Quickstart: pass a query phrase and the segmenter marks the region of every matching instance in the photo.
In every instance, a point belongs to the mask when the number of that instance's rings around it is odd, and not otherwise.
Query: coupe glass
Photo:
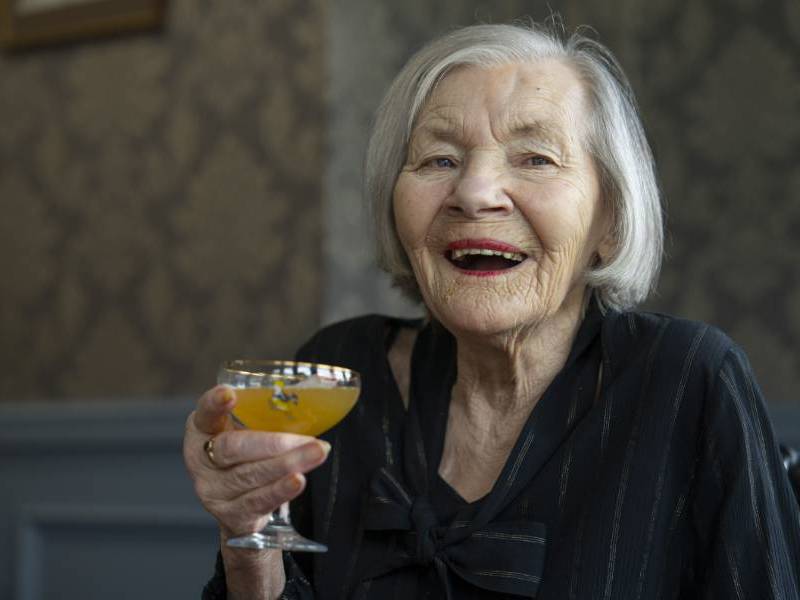
[[[277,432],[286,432],[317,436],[337,424],[355,406],[360,390],[360,377],[358,373],[347,368],[303,362],[260,360],[234,360],[223,363],[219,369],[217,382],[235,388],[237,401],[233,413],[234,420],[248,429]],[[227,545],[240,548],[263,549],[271,548],[295,551],[326,552],[327,546],[302,537],[290,523],[288,503],[284,503],[279,509],[272,513],[263,531],[229,539]]]

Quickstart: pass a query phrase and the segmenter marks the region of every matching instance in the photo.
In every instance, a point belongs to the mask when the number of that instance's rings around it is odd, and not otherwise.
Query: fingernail
[[[286,494],[290,494],[296,492],[300,488],[301,484],[300,480],[297,476],[293,475],[284,480],[282,486]]]
[[[323,448],[323,450],[326,457],[329,453],[331,449],[331,444],[328,442],[324,440],[319,440]]]
[[[328,454],[320,444],[310,444],[309,447],[305,448],[302,453],[302,459],[303,463],[309,463],[316,462]]]
[[[235,395],[232,389],[228,388],[223,388],[217,395],[217,401],[220,406],[231,403],[235,399]]]

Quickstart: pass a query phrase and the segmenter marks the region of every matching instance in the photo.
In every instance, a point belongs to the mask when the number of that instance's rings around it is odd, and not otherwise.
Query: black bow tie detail
[[[546,529],[544,524],[527,520],[492,522],[480,527],[470,522],[457,521],[446,527],[439,525],[431,505],[425,497],[413,497],[392,473],[383,467],[372,478],[365,520],[365,530],[398,536],[394,543],[387,544],[389,549],[365,575],[370,578],[378,577],[395,569],[416,565],[434,567],[449,599],[450,595],[450,571],[466,581],[485,590],[531,598],[536,596],[541,579],[546,547]]]

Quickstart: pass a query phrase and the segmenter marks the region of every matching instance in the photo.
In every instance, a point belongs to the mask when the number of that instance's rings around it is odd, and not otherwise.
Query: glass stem
[[[285,502],[276,510],[271,514],[268,526],[279,527],[291,527],[289,503]]]

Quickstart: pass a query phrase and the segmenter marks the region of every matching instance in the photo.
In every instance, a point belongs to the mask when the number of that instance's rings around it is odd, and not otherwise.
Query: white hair
[[[365,172],[365,192],[375,228],[379,265],[392,276],[394,283],[412,298],[422,299],[408,259],[397,235],[392,205],[393,193],[397,178],[405,162],[408,144],[419,113],[439,82],[456,66],[469,65],[486,68],[506,64],[556,59],[571,67],[584,85],[590,111],[585,144],[599,171],[603,199],[612,210],[615,247],[612,256],[589,268],[584,278],[588,286],[594,289],[601,306],[620,310],[630,308],[646,299],[656,283],[661,262],[663,243],[662,213],[652,154],[642,126],[633,92],[625,74],[611,52],[600,43],[578,32],[567,38],[561,32],[535,25],[476,25],[459,29],[426,45],[409,60],[392,83],[378,110],[368,148]]]

